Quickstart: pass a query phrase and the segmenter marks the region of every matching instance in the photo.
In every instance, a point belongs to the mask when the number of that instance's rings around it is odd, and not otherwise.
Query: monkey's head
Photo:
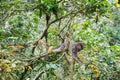
[[[82,50],[83,49],[84,43],[77,43],[76,46],[76,48],[78,52]]]

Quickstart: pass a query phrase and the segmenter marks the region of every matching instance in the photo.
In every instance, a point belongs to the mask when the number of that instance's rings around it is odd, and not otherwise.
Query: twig
[[[36,76],[35,76],[33,80],[37,80],[39,77],[40,76],[46,71],[43,70],[41,71],[39,71]]]
[[[49,63],[55,63],[62,59],[62,58],[65,54],[64,52],[63,55],[56,60]]]

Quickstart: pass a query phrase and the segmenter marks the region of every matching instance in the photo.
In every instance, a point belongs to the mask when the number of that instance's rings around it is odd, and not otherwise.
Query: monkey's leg
[[[72,53],[74,54],[72,54],[73,56],[72,55],[73,59],[79,63],[83,63],[77,55],[77,54]]]

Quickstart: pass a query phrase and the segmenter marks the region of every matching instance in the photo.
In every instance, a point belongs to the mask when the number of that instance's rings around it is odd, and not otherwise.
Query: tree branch
[[[33,80],[37,80],[39,77],[40,76],[45,72],[44,69],[43,71],[39,71],[36,76],[35,76]]]

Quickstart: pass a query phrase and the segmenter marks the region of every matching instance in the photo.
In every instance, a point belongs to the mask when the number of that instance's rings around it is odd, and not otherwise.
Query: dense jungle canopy
[[[0,0],[0,80],[120,80],[120,0]]]

